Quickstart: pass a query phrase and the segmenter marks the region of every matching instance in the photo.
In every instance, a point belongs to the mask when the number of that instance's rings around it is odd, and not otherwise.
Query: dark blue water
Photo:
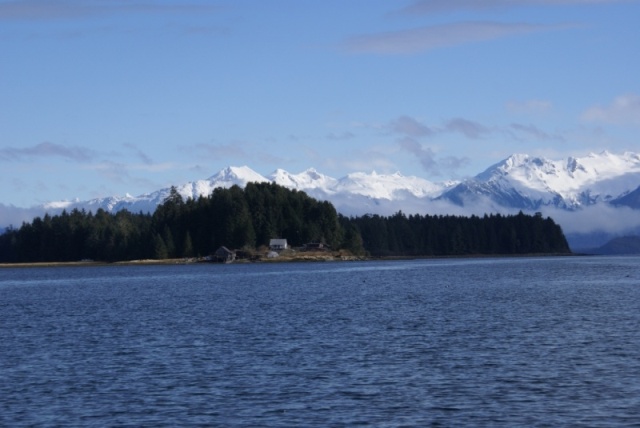
[[[355,426],[640,426],[640,259],[636,258],[569,258],[444,260],[344,263],[162,266],[0,269],[0,426]]]

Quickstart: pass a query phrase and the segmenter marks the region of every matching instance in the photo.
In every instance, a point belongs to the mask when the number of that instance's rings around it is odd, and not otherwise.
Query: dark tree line
[[[10,229],[0,237],[0,262],[28,262],[93,260],[114,261],[152,258],[159,259],[204,256],[210,254],[223,245],[233,249],[254,248],[268,244],[271,238],[286,237],[291,245],[300,246],[309,242],[323,242],[335,248],[340,247],[343,238],[337,212],[329,202],[318,201],[300,192],[269,183],[250,183],[243,189],[235,185],[228,189],[216,188],[210,196],[184,200],[173,187],[169,196],[152,214],[134,214],[124,210],[111,214],[101,209],[94,213],[76,210],[53,216],[47,214],[23,225],[18,229]]]
[[[406,215],[399,212],[390,217],[371,215],[349,219],[344,223],[356,228],[362,238],[364,247],[371,255],[382,256],[398,255],[409,256],[494,254],[570,253],[569,247],[561,228],[550,218],[544,219],[539,212],[533,216],[520,213],[516,215],[490,215],[465,217],[455,216]]]
[[[223,245],[233,249],[254,249],[267,244],[271,238],[286,238],[293,247],[310,242],[322,242],[334,249],[346,249],[356,254],[413,256],[487,254],[560,253],[570,252],[560,227],[549,218],[543,219],[541,215],[530,216],[522,213],[514,216],[490,215],[469,217],[405,215],[401,212],[389,217],[370,215],[359,217],[345,217],[338,214],[332,204],[311,198],[303,192],[288,189],[272,183],[250,183],[243,189],[237,186],[215,189],[210,196],[184,200],[175,189],[153,214],[131,213],[125,210],[112,214],[100,209],[95,213],[75,210],[58,215],[38,217],[16,229],[12,228],[0,236],[0,262],[30,262],[75,261],[85,259],[112,261],[153,258],[157,259],[204,256],[210,254]]]

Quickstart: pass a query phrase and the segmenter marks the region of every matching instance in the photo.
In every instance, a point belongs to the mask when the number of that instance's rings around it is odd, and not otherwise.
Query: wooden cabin
[[[212,261],[220,263],[230,263],[235,261],[236,255],[235,253],[224,246],[217,249],[213,256]]]
[[[328,251],[329,247],[325,244],[321,242],[312,242],[304,245],[303,250],[306,251]]]

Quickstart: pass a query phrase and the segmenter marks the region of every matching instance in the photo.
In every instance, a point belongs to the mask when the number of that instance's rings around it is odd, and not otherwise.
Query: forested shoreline
[[[210,255],[221,246],[253,253],[264,251],[271,238],[286,238],[292,247],[299,247],[312,242],[320,242],[334,250],[340,249],[357,256],[438,256],[570,253],[569,247],[560,227],[551,219],[537,215],[504,215],[496,214],[466,217],[457,216],[407,215],[400,212],[388,217],[376,215],[349,217],[338,214],[331,202],[314,200],[303,192],[288,189],[273,183],[250,183],[243,189],[237,186],[215,189],[210,196],[184,200],[173,187],[171,194],[152,214],[134,213],[123,210],[112,214],[100,209],[95,213],[76,210],[36,218],[0,235],[0,263],[61,262],[87,260],[111,262],[132,260],[200,257]]]

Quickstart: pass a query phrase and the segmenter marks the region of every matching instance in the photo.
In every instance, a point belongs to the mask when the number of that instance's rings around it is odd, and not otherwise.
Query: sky
[[[0,205],[28,207],[50,201],[144,194],[175,184],[206,178],[227,166],[248,166],[266,176],[279,167],[295,174],[311,168],[337,178],[356,171],[413,175],[437,182],[473,176],[516,152],[557,159],[607,150],[616,153],[640,149],[640,0],[191,0],[0,0]]]

